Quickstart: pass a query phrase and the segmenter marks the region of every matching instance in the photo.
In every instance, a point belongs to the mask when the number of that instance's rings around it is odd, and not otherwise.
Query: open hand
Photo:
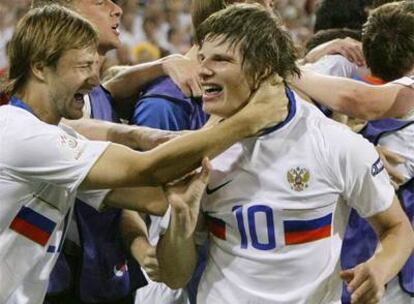
[[[197,223],[200,206],[200,202],[208,182],[210,171],[210,164],[207,158],[205,158],[202,163],[202,170],[198,173],[193,173],[176,182],[169,184],[164,187],[167,199],[171,206],[172,215],[176,220],[176,224],[182,226],[185,231],[185,236],[190,236],[194,231]]]
[[[279,76],[275,76],[263,82],[253,94],[246,106],[242,110],[250,123],[254,124],[258,132],[270,127],[274,126],[284,120],[288,113],[288,99],[286,95],[283,79]]]
[[[202,90],[199,79],[199,73],[200,67],[198,62],[190,59],[182,55],[175,54],[173,55],[169,55],[162,59],[162,66],[164,71],[182,91],[186,96],[191,97],[197,97],[202,96]]]
[[[351,269],[348,269],[340,272],[340,277],[346,281],[348,290],[351,294],[351,304],[372,304],[379,303],[384,293],[385,289],[385,285],[381,271],[377,267],[369,262],[362,263]]]

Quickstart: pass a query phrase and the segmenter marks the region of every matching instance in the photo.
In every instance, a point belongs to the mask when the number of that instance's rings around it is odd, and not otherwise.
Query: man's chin
[[[68,120],[77,120],[83,118],[83,113],[82,112],[78,113],[68,113],[62,117]]]

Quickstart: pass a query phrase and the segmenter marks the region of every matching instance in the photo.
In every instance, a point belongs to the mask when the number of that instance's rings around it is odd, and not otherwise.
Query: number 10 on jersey
[[[275,228],[273,216],[273,210],[269,206],[263,205],[255,205],[244,208],[245,206],[238,205],[233,207],[232,211],[234,212],[236,219],[241,240],[241,248],[246,249],[250,246],[259,250],[271,250],[276,248]],[[263,231],[267,231],[266,242],[264,236],[260,237],[257,232],[257,227],[264,227]],[[256,220],[256,215],[260,214],[264,214],[265,222],[259,221]],[[244,210],[247,215],[247,222],[243,214]],[[259,232],[263,230],[260,228]]]

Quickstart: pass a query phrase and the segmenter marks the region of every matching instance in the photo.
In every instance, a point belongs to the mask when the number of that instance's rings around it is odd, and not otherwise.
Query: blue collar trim
[[[286,91],[286,95],[288,99],[289,104],[288,105],[288,114],[285,120],[274,126],[263,130],[260,136],[263,136],[271,133],[277,130],[278,130],[290,122],[294,117],[296,113],[296,100],[293,92],[290,88],[286,86],[285,91]]]
[[[12,96],[9,102],[10,105],[20,108],[29,112],[34,115],[34,113],[32,109],[25,103],[21,100],[15,96]]]

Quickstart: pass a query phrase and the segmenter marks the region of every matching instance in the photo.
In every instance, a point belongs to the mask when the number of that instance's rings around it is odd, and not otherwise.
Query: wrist
[[[148,239],[144,236],[140,236],[135,238],[131,244],[130,249],[132,256],[141,264],[143,263],[145,256],[146,251],[151,247],[151,244],[149,244]]]
[[[251,114],[242,110],[233,116],[225,120],[223,123],[227,124],[229,129],[238,137],[242,139],[256,135],[261,129],[261,126],[253,119],[247,114]]]

